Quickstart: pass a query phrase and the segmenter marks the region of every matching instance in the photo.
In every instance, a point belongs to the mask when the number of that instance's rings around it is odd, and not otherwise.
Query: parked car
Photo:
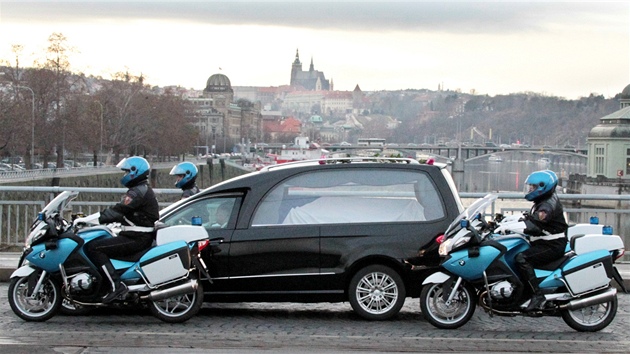
[[[444,232],[450,223],[463,209],[452,179],[445,165],[428,165],[409,159],[389,159],[384,160],[343,158],[272,165],[255,172],[220,183],[162,210],[160,221],[167,225],[190,224],[193,217],[205,227],[211,238],[224,239],[220,246],[204,249],[201,256],[210,270],[212,284],[204,285],[205,301],[220,302],[340,302],[349,301],[355,312],[364,318],[372,320],[389,319],[397,314],[407,297],[419,297],[422,279],[439,263],[436,238]],[[414,263],[423,266],[413,270],[404,260],[414,258]]]
[[[0,159],[0,163],[11,164],[17,164],[24,163],[24,161],[22,157],[20,156],[12,156],[10,157],[6,157],[1,160]]]
[[[71,168],[82,167],[84,166],[80,163],[73,160],[64,160],[64,167],[67,168]]]

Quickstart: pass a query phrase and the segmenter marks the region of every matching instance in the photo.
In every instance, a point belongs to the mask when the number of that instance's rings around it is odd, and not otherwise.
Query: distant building
[[[257,143],[262,137],[262,116],[260,112],[260,104],[244,100],[234,102],[234,93],[229,78],[222,74],[214,74],[208,78],[205,89],[198,97],[187,97],[193,108],[189,115],[189,119],[199,128],[203,143],[207,145],[215,145],[217,151],[222,152],[230,151],[233,146],[242,142]]]
[[[302,64],[299,58],[299,50],[296,50],[296,55],[292,65],[291,71],[290,86],[299,89],[310,91],[326,91],[333,90],[331,82],[325,78],[325,76],[323,72],[315,70],[312,57],[308,72],[303,70],[302,69]]]
[[[302,123],[298,120],[292,117],[288,117],[288,118],[280,120],[272,120],[264,121],[264,125],[263,129],[265,133],[266,140],[269,142],[276,143],[276,142],[283,143],[291,142],[293,138],[299,136],[301,132],[302,127]]]
[[[326,92],[322,91],[293,91],[295,92],[290,92],[285,95],[282,108],[285,112],[308,113],[320,113],[322,109],[322,104],[324,100]]]
[[[620,109],[601,118],[599,124],[592,128],[587,137],[587,149],[588,160],[587,173],[585,177],[577,175],[569,176],[568,189],[577,191],[581,194],[597,194],[601,195],[620,194],[626,195],[630,193],[630,85],[626,85],[620,96]],[[630,205],[629,201],[584,200],[580,202],[580,207],[588,210],[580,214],[574,213],[575,217],[585,219],[590,216],[597,215],[602,225],[612,225],[616,234],[622,235],[626,244],[630,241],[628,234],[630,227],[630,219],[624,218],[622,213],[604,213],[594,214],[593,209],[598,208],[629,209]]]
[[[598,178],[630,180],[630,84],[623,89],[620,98],[620,110],[600,118],[600,123],[590,131],[587,138],[588,152],[588,164],[587,177]]]

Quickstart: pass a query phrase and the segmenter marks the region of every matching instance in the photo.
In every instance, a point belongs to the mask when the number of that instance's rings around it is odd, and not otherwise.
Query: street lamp
[[[100,108],[100,141],[99,158],[99,162],[102,158],[103,136],[103,113],[104,109],[102,103],[99,101],[93,101],[99,104]]]
[[[26,86],[18,85],[14,85],[19,89],[27,89],[31,92],[32,98],[32,116],[31,137],[31,146],[30,157],[31,169],[34,163],[34,142],[35,120],[35,97],[34,92],[30,87]]]

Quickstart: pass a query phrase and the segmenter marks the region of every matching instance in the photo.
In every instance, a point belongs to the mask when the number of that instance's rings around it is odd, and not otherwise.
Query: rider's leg
[[[124,283],[120,283],[120,277],[116,272],[109,258],[127,254],[137,248],[135,240],[119,235],[118,237],[98,239],[88,243],[85,247],[85,251],[88,256],[96,266],[103,279],[103,286],[107,286],[108,292],[102,299],[103,302],[108,302],[125,293],[127,289]]]
[[[527,305],[526,311],[531,311],[539,308],[545,302],[545,298],[540,289],[538,285],[538,280],[535,274],[535,271],[533,267],[527,260],[523,253],[519,253],[516,257],[515,260],[521,274],[521,276],[528,283],[532,289],[533,295],[528,306]]]

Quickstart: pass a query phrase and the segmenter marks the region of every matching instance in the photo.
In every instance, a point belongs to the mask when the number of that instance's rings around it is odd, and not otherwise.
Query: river
[[[525,180],[529,174],[535,171],[549,169],[555,172],[559,178],[567,178],[571,174],[586,174],[587,170],[587,159],[566,159],[559,155],[554,156],[545,155],[550,156],[549,160],[540,160],[540,156],[532,155],[501,154],[502,162],[492,161],[487,157],[482,157],[466,161],[464,165],[464,183],[461,185],[460,192],[522,192]]]

